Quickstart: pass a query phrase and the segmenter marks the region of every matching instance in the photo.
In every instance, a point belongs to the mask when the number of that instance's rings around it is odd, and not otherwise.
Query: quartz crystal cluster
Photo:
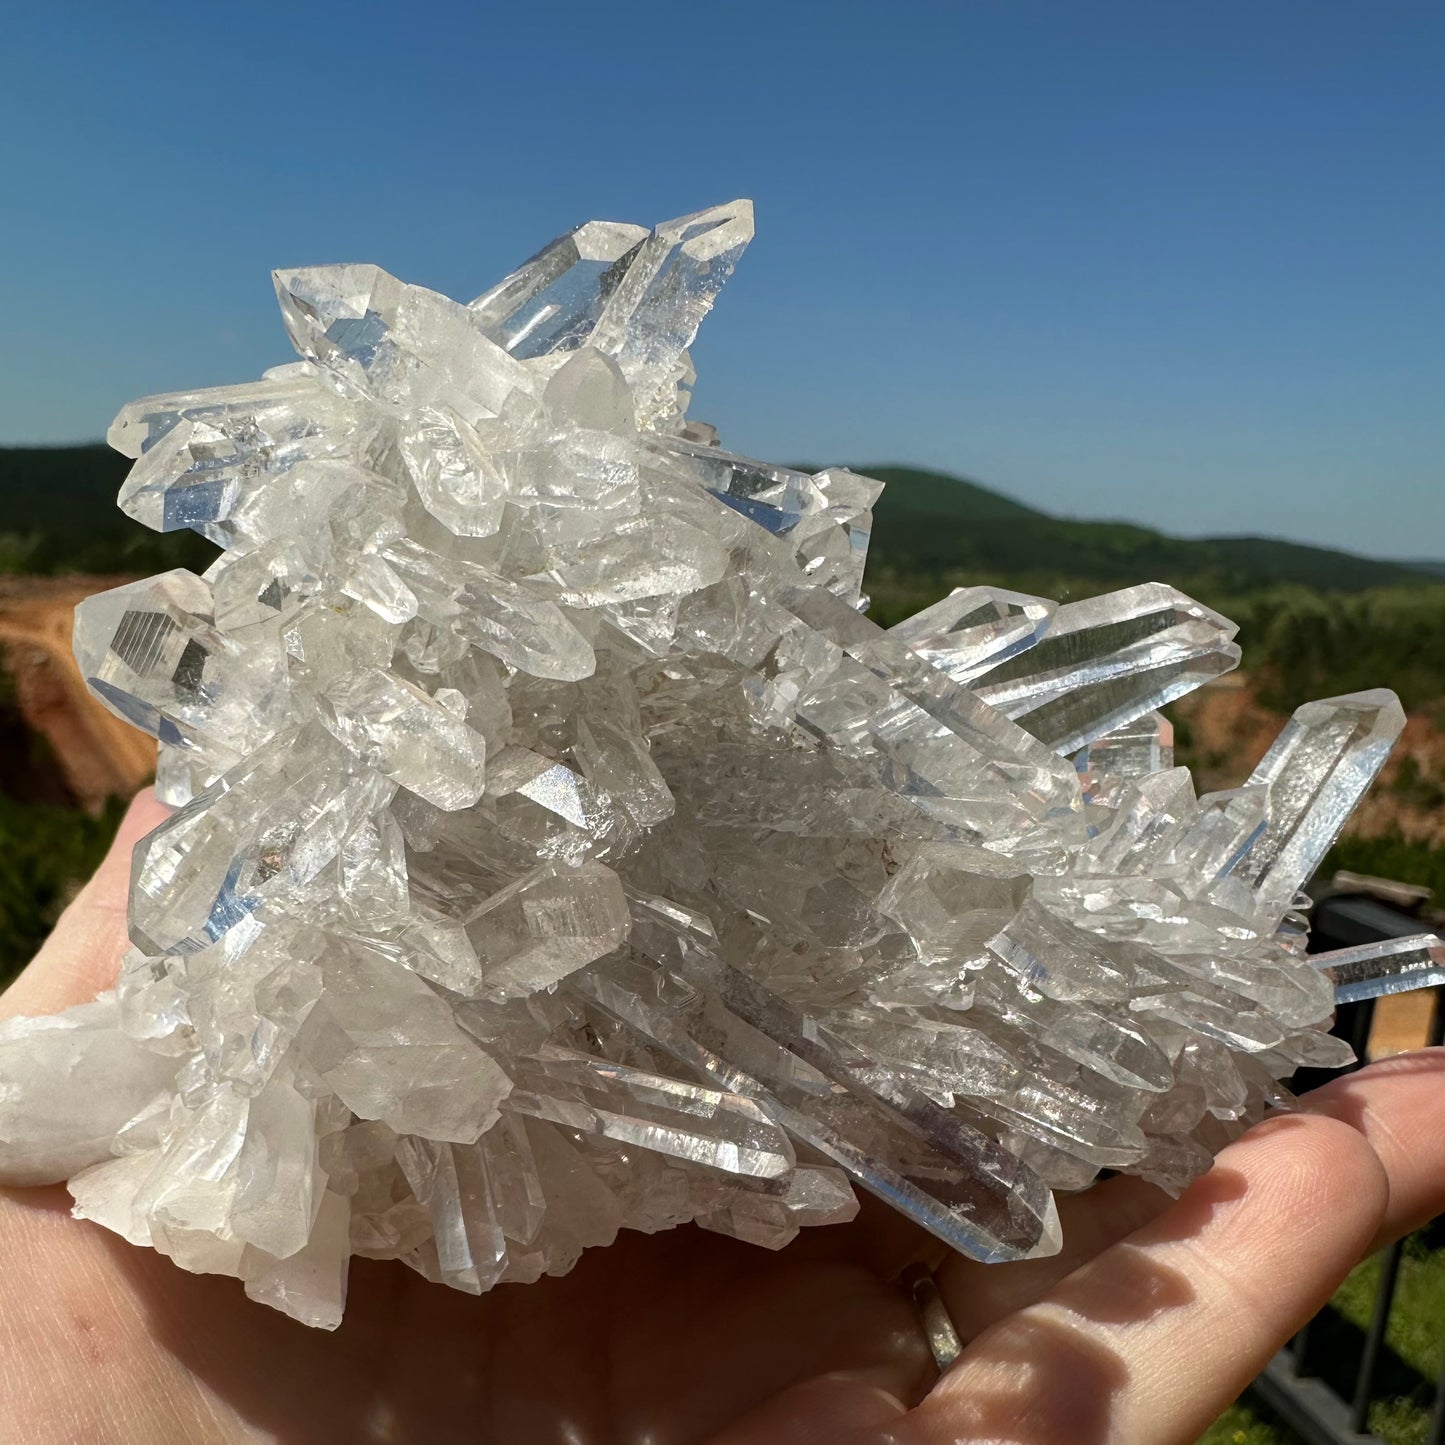
[[[177,811],[135,848],[126,955],[115,991],[57,1017],[0,1024],[0,1178],[23,1184],[68,1179],[77,1212],[194,1270],[239,1275],[250,1295],[317,1326],[339,1322],[350,1256],[394,1258],[467,1292],[568,1270],[585,1247],[689,1221],[770,1247],[855,1212],[858,1183],[978,1259],[1015,1260],[1059,1247],[1053,1191],[1083,1188],[1102,1169],[1129,1171],[1177,1190],[1271,1103],[1297,1065],[1342,1065],[1331,972],[1306,956],[1300,892],[1403,725],[1395,697],[1374,691],[1302,707],[1245,787],[1198,797],[1157,709],[1237,662],[1231,623],[1167,586],[1152,584],[1065,605],[984,586],[961,589],[889,631],[869,620],[860,586],[877,483],[839,468],[811,475],[732,454],[687,413],[693,336],[752,233],[745,201],[656,227],[586,223],[466,305],[361,264],[277,272],[282,317],[300,358],[251,384],[151,398],[123,410],[109,440],[134,460],[119,505],[154,529],[194,528],[224,550],[202,577],[179,570],[92,597],[77,617],[76,656],[96,697],[159,740],[158,794]],[[1350,986],[1367,991],[1441,977],[1445,952],[1428,937],[1345,960]]]

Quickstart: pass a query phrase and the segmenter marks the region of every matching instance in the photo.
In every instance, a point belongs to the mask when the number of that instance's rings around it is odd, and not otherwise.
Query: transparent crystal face
[[[694,335],[751,234],[751,206],[739,201],[653,228],[590,221],[466,306],[365,265],[277,272],[283,319],[302,359],[252,384],[150,399],[122,411],[111,440],[136,461],[120,504],[153,527],[191,526],[226,548],[204,578],[174,572],[91,598],[76,617],[76,657],[105,705],[159,739],[158,789],[179,810],[134,850],[127,957],[114,992],[58,1018],[0,1026],[0,1181],[69,1180],[78,1213],[193,1269],[238,1275],[252,1297],[320,1327],[340,1322],[350,1255],[396,1258],[441,1284],[472,1292],[569,1268],[584,1247],[689,1221],[770,1247],[855,1212],[858,1185],[979,1260],[1028,1259],[1061,1245],[1055,1197],[1115,1168],[1178,1190],[1282,1093],[1279,1077],[1345,1060],[1328,1027],[1336,1001],[1440,980],[1445,944],[1426,938],[1307,960],[1296,900],[1403,725],[1392,695],[1369,692],[1302,707],[1245,787],[1198,797],[1159,707],[1235,664],[1234,625],[1161,583],[1065,604],[982,586],[962,588],[886,632],[867,617],[862,582],[877,483],[838,467],[812,475],[726,452],[711,427],[685,419]]]
[[[552,243],[499,284],[469,303],[483,328],[509,352],[525,359],[576,349],[588,339],[606,305],[649,233],[641,226],[595,221],[583,224]]]

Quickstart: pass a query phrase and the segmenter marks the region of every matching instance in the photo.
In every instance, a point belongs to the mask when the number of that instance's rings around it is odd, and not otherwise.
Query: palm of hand
[[[984,1267],[954,1257],[882,1206],[868,1203],[854,1224],[810,1231],[777,1255],[690,1228],[651,1237],[623,1234],[612,1248],[590,1251],[571,1275],[470,1297],[430,1284],[399,1265],[356,1261],[345,1323],[334,1335],[311,1331],[246,1300],[235,1280],[186,1275],[165,1259],[70,1218],[65,1190],[0,1191],[0,1438],[48,1442],[501,1442],[505,1445],[644,1445],[1011,1441],[1024,1445],[1163,1444],[1192,1441],[1368,1248],[1445,1208],[1445,1060],[1437,1050],[1377,1066],[1312,1095],[1309,1110],[1256,1128],[1175,1204],[1135,1181],[1118,1178],[1063,1203],[1065,1252],[1054,1260]],[[129,844],[156,821],[155,803],[135,807],[111,856],[27,972],[0,1004],[0,1013],[45,1012],[91,995],[115,973]],[[940,1381],[898,1271],[914,1260],[937,1266],[941,1291],[969,1348]]]

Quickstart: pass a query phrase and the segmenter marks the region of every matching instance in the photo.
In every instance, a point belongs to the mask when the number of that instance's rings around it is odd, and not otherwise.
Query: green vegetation
[[[71,447],[0,448],[0,574],[119,573],[149,574],[181,566],[203,571],[216,550],[196,534],[186,531],[160,535],[126,517],[115,505],[116,495],[131,463],[102,444]]]
[[[1274,539],[1248,536],[1183,539],[1124,522],[1071,520],[1046,515],[972,482],[916,468],[864,465],[858,469],[889,483],[875,510],[873,556],[894,577],[919,583],[957,574],[1057,596],[1064,592],[1082,595],[1149,580],[1166,580],[1205,599],[1235,597],[1288,584],[1330,593],[1347,593],[1382,587],[1428,587],[1440,580],[1433,570]],[[1021,585],[1026,581],[1045,584],[1042,589]]]
[[[1395,1367],[1385,1376],[1383,1396],[1372,1404],[1368,1422],[1370,1430],[1387,1445],[1426,1445],[1435,1386],[1445,1359],[1445,1249],[1430,1248],[1425,1233],[1408,1239],[1397,1280],[1386,1336],[1386,1349],[1394,1355]],[[1334,1309],[1361,1331],[1367,1328],[1373,1308],[1384,1256],[1376,1256],[1355,1268],[1331,1302]]]
[[[1199,1445],[1300,1445],[1299,1437],[1285,1426],[1272,1422],[1245,1402],[1238,1402],[1229,1408],[1201,1438]]]
[[[1272,589],[1243,600],[1231,615],[1241,624],[1240,640],[1250,667],[1262,675],[1261,702],[1287,712],[1304,700],[1381,686],[1393,687],[1408,710],[1435,710],[1445,704],[1445,586],[1428,584],[1422,587],[1375,589],[1355,594],[1311,592],[1297,587]]]
[[[974,523],[1000,521],[1017,523],[1050,519],[1046,514],[973,481],[945,473],[884,463],[863,463],[854,470],[885,483],[887,488],[878,508],[890,533],[899,528],[900,519],[909,516],[938,517],[956,525],[960,520]]]
[[[51,929],[60,912],[102,858],[124,810],[121,800],[113,800],[98,818],[78,810],[45,737],[26,728],[9,676],[0,670],[0,989],[29,960]]]
[[[1445,806],[1445,783],[1423,771],[1415,757],[1407,755],[1401,760],[1389,785],[1389,791],[1408,806],[1424,810],[1435,810]]]
[[[1445,1356],[1445,1249],[1432,1244],[1432,1228],[1408,1238],[1397,1281],[1376,1388],[1380,1396],[1372,1402],[1368,1420],[1369,1431],[1385,1445],[1426,1445],[1435,1388]],[[1335,1294],[1313,1334],[1329,1336],[1332,1346],[1325,1358],[1315,1361],[1315,1369],[1328,1373],[1330,1386],[1343,1396],[1350,1395],[1362,1342],[1374,1309],[1384,1255],[1377,1255],[1357,1266]],[[1304,1445],[1299,1436],[1279,1422],[1249,1396],[1234,1404],[1204,1435],[1198,1445]]]
[[[1322,865],[1321,871],[1326,877],[1341,869],[1430,888],[1437,904],[1445,902],[1445,849],[1433,848],[1425,843],[1406,839],[1396,828],[1374,837],[1345,836],[1333,847]]]
[[[125,806],[114,799],[99,817],[43,804],[22,804],[0,795],[0,987],[29,960],[83,880],[96,869],[117,829]]]
[[[957,586],[986,583],[1066,601],[1155,579],[1168,582],[1237,621],[1247,665],[1262,681],[1261,701],[1289,712],[1303,701],[1378,686],[1393,687],[1409,709],[1445,709],[1445,563],[1407,565],[1258,537],[1179,539],[1125,523],[1074,521],[1047,516],[970,482],[912,468],[860,467],[889,484],[876,508],[868,578],[874,617],[889,626]]]

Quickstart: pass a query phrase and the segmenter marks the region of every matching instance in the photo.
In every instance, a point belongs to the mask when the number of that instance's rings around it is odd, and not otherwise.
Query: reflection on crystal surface
[[[1034,645],[1044,634],[1057,605],[1050,601],[994,587],[956,588],[946,597],[890,628],[891,635],[906,643],[958,681],[966,682]]]
[[[1310,703],[1300,707],[1248,781],[1268,789],[1268,826],[1235,871],[1254,886],[1260,910],[1284,913],[1338,836],[1346,819],[1380,769],[1404,726],[1404,713],[1394,693],[1381,689]]]
[[[110,445],[136,461],[120,493],[119,505],[126,514],[157,530],[194,529],[223,547],[231,544],[238,534],[232,517],[245,500],[300,463],[343,454],[359,445],[355,429],[359,419],[322,385],[314,368],[305,367],[292,374],[253,384],[151,398],[124,408],[109,431]]]
[[[1240,650],[1232,643],[1236,625],[1168,586],[1152,583],[1062,606],[1054,613],[1041,637],[1023,652],[977,674],[976,691],[1054,749],[1071,754],[1099,735],[1117,730],[1237,665]]]
[[[1445,941],[1433,934],[1391,939],[1314,955],[1309,960],[1333,981],[1336,1002],[1342,1005],[1414,989],[1445,985]]]
[[[278,271],[277,296],[301,360],[253,384],[148,399],[123,409],[110,437],[134,462],[120,505],[153,528],[192,527],[227,549],[202,578],[178,571],[92,597],[76,618],[76,657],[99,699],[159,739],[158,792],[179,809],[134,850],[126,955],[116,992],[59,1017],[0,1026],[0,1181],[69,1180],[77,1212],[192,1269],[237,1275],[252,1298],[326,1329],[340,1322],[350,1255],[398,1259],[433,1281],[472,1293],[569,1269],[584,1248],[689,1221],[770,1248],[855,1212],[854,1185],[887,1200],[951,1246],[987,1261],[1038,1257],[1061,1246],[1055,1195],[1121,1168],[1176,1192],[1265,1107],[1289,1104],[1276,1078],[1346,1061],[1328,1029],[1335,1003],[1445,978],[1441,943],[1428,937],[1307,959],[1296,895],[1383,761],[1402,719],[1392,695],[1372,692],[1302,707],[1245,787],[1197,797],[1160,707],[1236,663],[1232,623],[1161,583],[1067,603],[968,585],[886,631],[867,617],[862,575],[879,483],[838,467],[811,474],[733,454],[687,413],[695,333],[752,232],[751,205],[738,201],[654,227],[586,222],[466,306],[366,265]]]
[[[557,351],[571,351],[586,342],[606,302],[649,233],[644,227],[592,220],[555,240],[511,275],[469,304],[486,331],[514,355],[528,359]]]

